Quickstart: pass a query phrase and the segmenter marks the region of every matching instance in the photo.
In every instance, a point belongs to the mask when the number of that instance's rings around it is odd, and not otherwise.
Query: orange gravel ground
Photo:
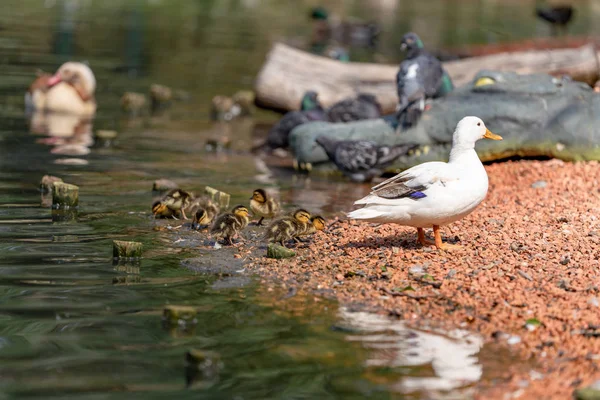
[[[297,258],[286,260],[254,259],[249,267],[274,282],[336,297],[343,304],[360,303],[415,324],[424,323],[448,327],[461,327],[480,332],[488,342],[502,343],[535,360],[537,375],[521,368],[505,371],[504,379],[478,387],[478,398],[501,399],[510,393],[522,399],[569,399],[575,389],[600,379],[600,166],[598,162],[572,163],[553,160],[505,162],[486,166],[490,180],[489,196],[470,216],[443,229],[444,240],[461,244],[463,248],[450,253],[416,245],[416,229],[392,225],[375,226],[367,223],[341,220],[332,221],[326,232],[319,232],[311,244],[298,250]],[[522,340],[516,344],[508,344],[507,339],[514,335]]]

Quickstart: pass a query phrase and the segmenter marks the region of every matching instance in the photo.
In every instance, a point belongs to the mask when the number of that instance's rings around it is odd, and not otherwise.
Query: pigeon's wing
[[[367,171],[377,165],[378,155],[378,146],[376,143],[368,141],[343,141],[338,143],[335,153],[334,163],[342,170],[348,172],[354,172]]]
[[[438,91],[442,82],[444,71],[441,62],[434,56],[424,51],[416,60],[419,65],[419,70],[420,72],[418,77],[424,90],[426,97],[434,97]]]
[[[377,167],[383,168],[390,165],[399,157],[408,153],[409,151],[418,147],[418,145],[409,143],[410,144],[403,144],[392,146],[382,146],[378,147],[377,152]]]

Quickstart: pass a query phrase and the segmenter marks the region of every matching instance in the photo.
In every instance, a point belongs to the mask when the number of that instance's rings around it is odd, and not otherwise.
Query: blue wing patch
[[[417,199],[421,199],[425,197],[427,197],[423,192],[419,191],[415,191],[408,196],[411,198],[417,200]]]

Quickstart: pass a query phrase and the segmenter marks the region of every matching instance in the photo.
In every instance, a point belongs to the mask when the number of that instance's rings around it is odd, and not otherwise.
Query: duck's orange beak
[[[495,140],[502,140],[504,139],[500,136],[493,133],[487,129],[486,128],[486,132],[483,137],[488,139]]]

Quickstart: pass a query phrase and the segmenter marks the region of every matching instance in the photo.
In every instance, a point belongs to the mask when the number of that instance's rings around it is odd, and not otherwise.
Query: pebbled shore
[[[488,343],[498,343],[535,361],[536,370],[508,370],[492,383],[481,383],[477,388],[477,398],[568,399],[576,389],[600,380],[600,167],[599,162],[571,163],[551,161],[513,161],[486,166],[490,180],[488,197],[477,210],[463,220],[443,228],[444,240],[463,245],[462,249],[450,253],[416,245],[416,229],[391,225],[374,226],[370,224],[336,219],[325,232],[319,232],[311,243],[298,249],[297,257],[286,260],[273,260],[260,256],[249,256],[248,269],[264,277],[266,284],[296,290],[304,290],[336,298],[344,305],[358,304],[362,307],[391,315],[418,326],[424,322],[445,328],[460,327],[481,333]]]

